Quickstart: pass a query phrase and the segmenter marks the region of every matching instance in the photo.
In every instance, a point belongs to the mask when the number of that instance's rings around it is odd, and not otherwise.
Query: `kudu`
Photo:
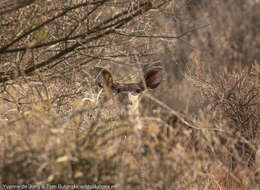
[[[143,70],[143,79],[138,82],[134,83],[122,83],[114,81],[111,73],[107,70],[103,68],[99,67],[95,67],[91,72],[94,78],[95,84],[104,89],[107,98],[113,100],[114,94],[126,93],[128,95],[128,99],[130,103],[128,107],[128,111],[129,115],[136,124],[137,129],[138,128],[142,128],[142,125],[140,121],[140,117],[139,108],[141,100],[145,91],[150,89],[154,89],[159,86],[160,83],[162,78],[162,67],[159,65],[153,65],[151,66],[147,65],[142,68]]]

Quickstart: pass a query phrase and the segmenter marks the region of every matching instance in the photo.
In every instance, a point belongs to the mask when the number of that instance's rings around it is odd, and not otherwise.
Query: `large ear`
[[[153,68],[152,68],[146,71],[145,71],[144,75],[145,74],[144,78],[146,83],[147,88],[152,89],[156,88],[160,84],[162,77],[162,68],[160,67],[155,67]]]
[[[111,88],[113,84],[113,79],[111,73],[107,70],[103,68],[99,67],[95,67],[92,71],[91,69],[91,74],[94,78],[95,83],[99,85],[100,87],[104,88],[108,87]]]

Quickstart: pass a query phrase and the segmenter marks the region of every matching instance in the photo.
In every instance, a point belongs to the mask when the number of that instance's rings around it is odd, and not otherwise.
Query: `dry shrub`
[[[114,120],[110,118],[106,119],[98,117],[91,122],[88,121],[89,118],[87,113],[93,111],[88,108],[94,109],[93,103],[76,101],[73,105],[72,112],[69,116],[62,118],[57,114],[52,106],[47,109],[44,102],[30,106],[26,111],[14,113],[14,118],[20,118],[13,120],[9,120],[1,128],[1,134],[4,134],[2,158],[1,174],[3,184],[112,184],[116,184],[125,189],[142,188],[150,189],[157,188],[166,188],[170,186],[175,186],[181,189],[185,189],[194,185],[196,178],[193,177],[201,166],[195,162],[201,162],[201,158],[206,156],[201,155],[200,160],[197,159],[197,153],[192,148],[191,130],[183,128],[183,126],[178,124],[173,130],[161,121],[155,122],[148,118],[144,120],[144,124],[148,129],[138,133],[134,128],[134,124],[125,116]],[[98,115],[105,110],[109,108],[111,114],[120,114],[120,112],[111,113],[111,108],[97,107],[98,111]],[[164,128],[168,127],[171,132],[166,134]],[[147,132],[147,130],[153,131],[156,127],[160,129],[155,132]]]
[[[242,189],[248,188],[249,182],[252,178],[253,173],[255,166],[255,155],[259,142],[259,135],[260,109],[259,105],[260,99],[259,77],[260,69],[256,61],[250,68],[246,67],[243,69],[235,69],[230,73],[227,69],[223,68],[222,72],[216,72],[213,74],[208,74],[204,69],[203,65],[194,56],[194,66],[192,75],[187,75],[187,78],[196,86],[200,89],[201,97],[203,97],[205,109],[202,110],[203,115],[206,114],[206,119],[210,124],[212,126],[216,126],[217,130],[209,131],[210,139],[209,137],[211,155],[214,156],[213,160],[217,161],[227,169],[218,170],[214,169],[209,170],[215,177],[218,184],[219,182],[219,188],[224,187],[228,189],[237,189],[238,187]],[[205,125],[205,122],[200,124],[200,126]],[[199,121],[203,121],[203,116]]]
[[[28,90],[27,101],[34,99],[33,103],[21,107],[22,111],[12,112],[13,116],[8,118],[1,127],[2,140],[1,169],[2,183],[7,184],[106,184],[117,185],[122,189],[152,189],[156,188],[163,189],[173,186],[179,189],[188,189],[201,186],[196,181],[201,178],[201,173],[206,165],[210,164],[210,158],[206,151],[208,142],[206,138],[200,138],[206,134],[200,131],[196,132],[174,119],[167,123],[158,117],[143,117],[144,131],[136,131],[134,124],[127,114],[123,114],[120,109],[113,109],[113,105],[107,105],[101,101],[97,106],[96,102],[84,101],[81,96],[71,103],[71,109],[67,112],[60,112],[56,106],[45,101],[41,101],[45,89],[38,86],[38,94]],[[15,97],[21,93],[21,89],[11,89],[7,90]],[[49,97],[55,96],[55,92],[49,91]],[[126,105],[114,105],[118,107],[126,107]],[[91,89],[88,94],[91,95]]]
[[[188,75],[185,77],[195,85],[200,91],[199,101],[194,102],[201,106],[201,111],[208,122],[219,130],[209,131],[210,137],[210,147],[209,151],[212,156],[212,161],[219,162],[222,169],[218,170],[214,163],[212,168],[207,170],[214,178],[208,178],[213,189],[251,189],[254,185],[255,154],[259,144],[259,132],[260,110],[259,103],[260,99],[259,76],[259,45],[259,29],[256,28],[259,26],[259,11],[255,10],[259,8],[259,2],[247,2],[221,1],[210,4],[203,0],[198,2],[192,1],[187,1],[189,6],[187,10],[197,23],[209,23],[209,30],[199,30],[190,35],[189,39],[196,50],[189,52]],[[206,126],[202,122],[200,126]]]

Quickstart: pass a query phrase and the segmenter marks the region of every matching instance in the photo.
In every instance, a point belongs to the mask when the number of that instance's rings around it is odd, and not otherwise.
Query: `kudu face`
[[[112,74],[107,70],[103,68],[97,67],[96,67],[92,70],[92,74],[95,78],[95,83],[105,90],[106,95],[112,97],[112,93],[117,93],[115,94],[123,93],[127,93],[129,98],[130,102],[135,102],[140,96],[147,86],[147,89],[153,89],[157,87],[160,84],[162,76],[162,67],[160,66],[144,66],[143,70],[144,72],[144,82],[140,81],[136,83],[122,83],[114,82],[112,76]]]
[[[93,71],[92,70],[92,74],[94,74],[95,79],[95,83],[104,89],[107,98],[114,100],[113,99],[113,93],[119,94],[122,93],[127,93],[129,102],[131,104],[127,105],[128,111],[129,117],[130,115],[130,120],[132,120],[136,129],[142,129],[143,127],[142,120],[141,122],[139,108],[140,102],[144,94],[143,92],[147,89],[153,89],[157,87],[160,83],[162,76],[162,70],[161,66],[153,66],[151,67],[143,67],[144,74],[143,79],[145,80],[142,80],[136,83],[122,83],[114,82],[112,76],[110,72],[103,68],[95,67]]]

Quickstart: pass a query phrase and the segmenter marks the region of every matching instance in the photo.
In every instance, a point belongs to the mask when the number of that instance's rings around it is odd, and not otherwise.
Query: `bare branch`
[[[0,15],[2,15],[19,9],[28,5],[32,4],[35,0],[1,0],[0,3]]]

